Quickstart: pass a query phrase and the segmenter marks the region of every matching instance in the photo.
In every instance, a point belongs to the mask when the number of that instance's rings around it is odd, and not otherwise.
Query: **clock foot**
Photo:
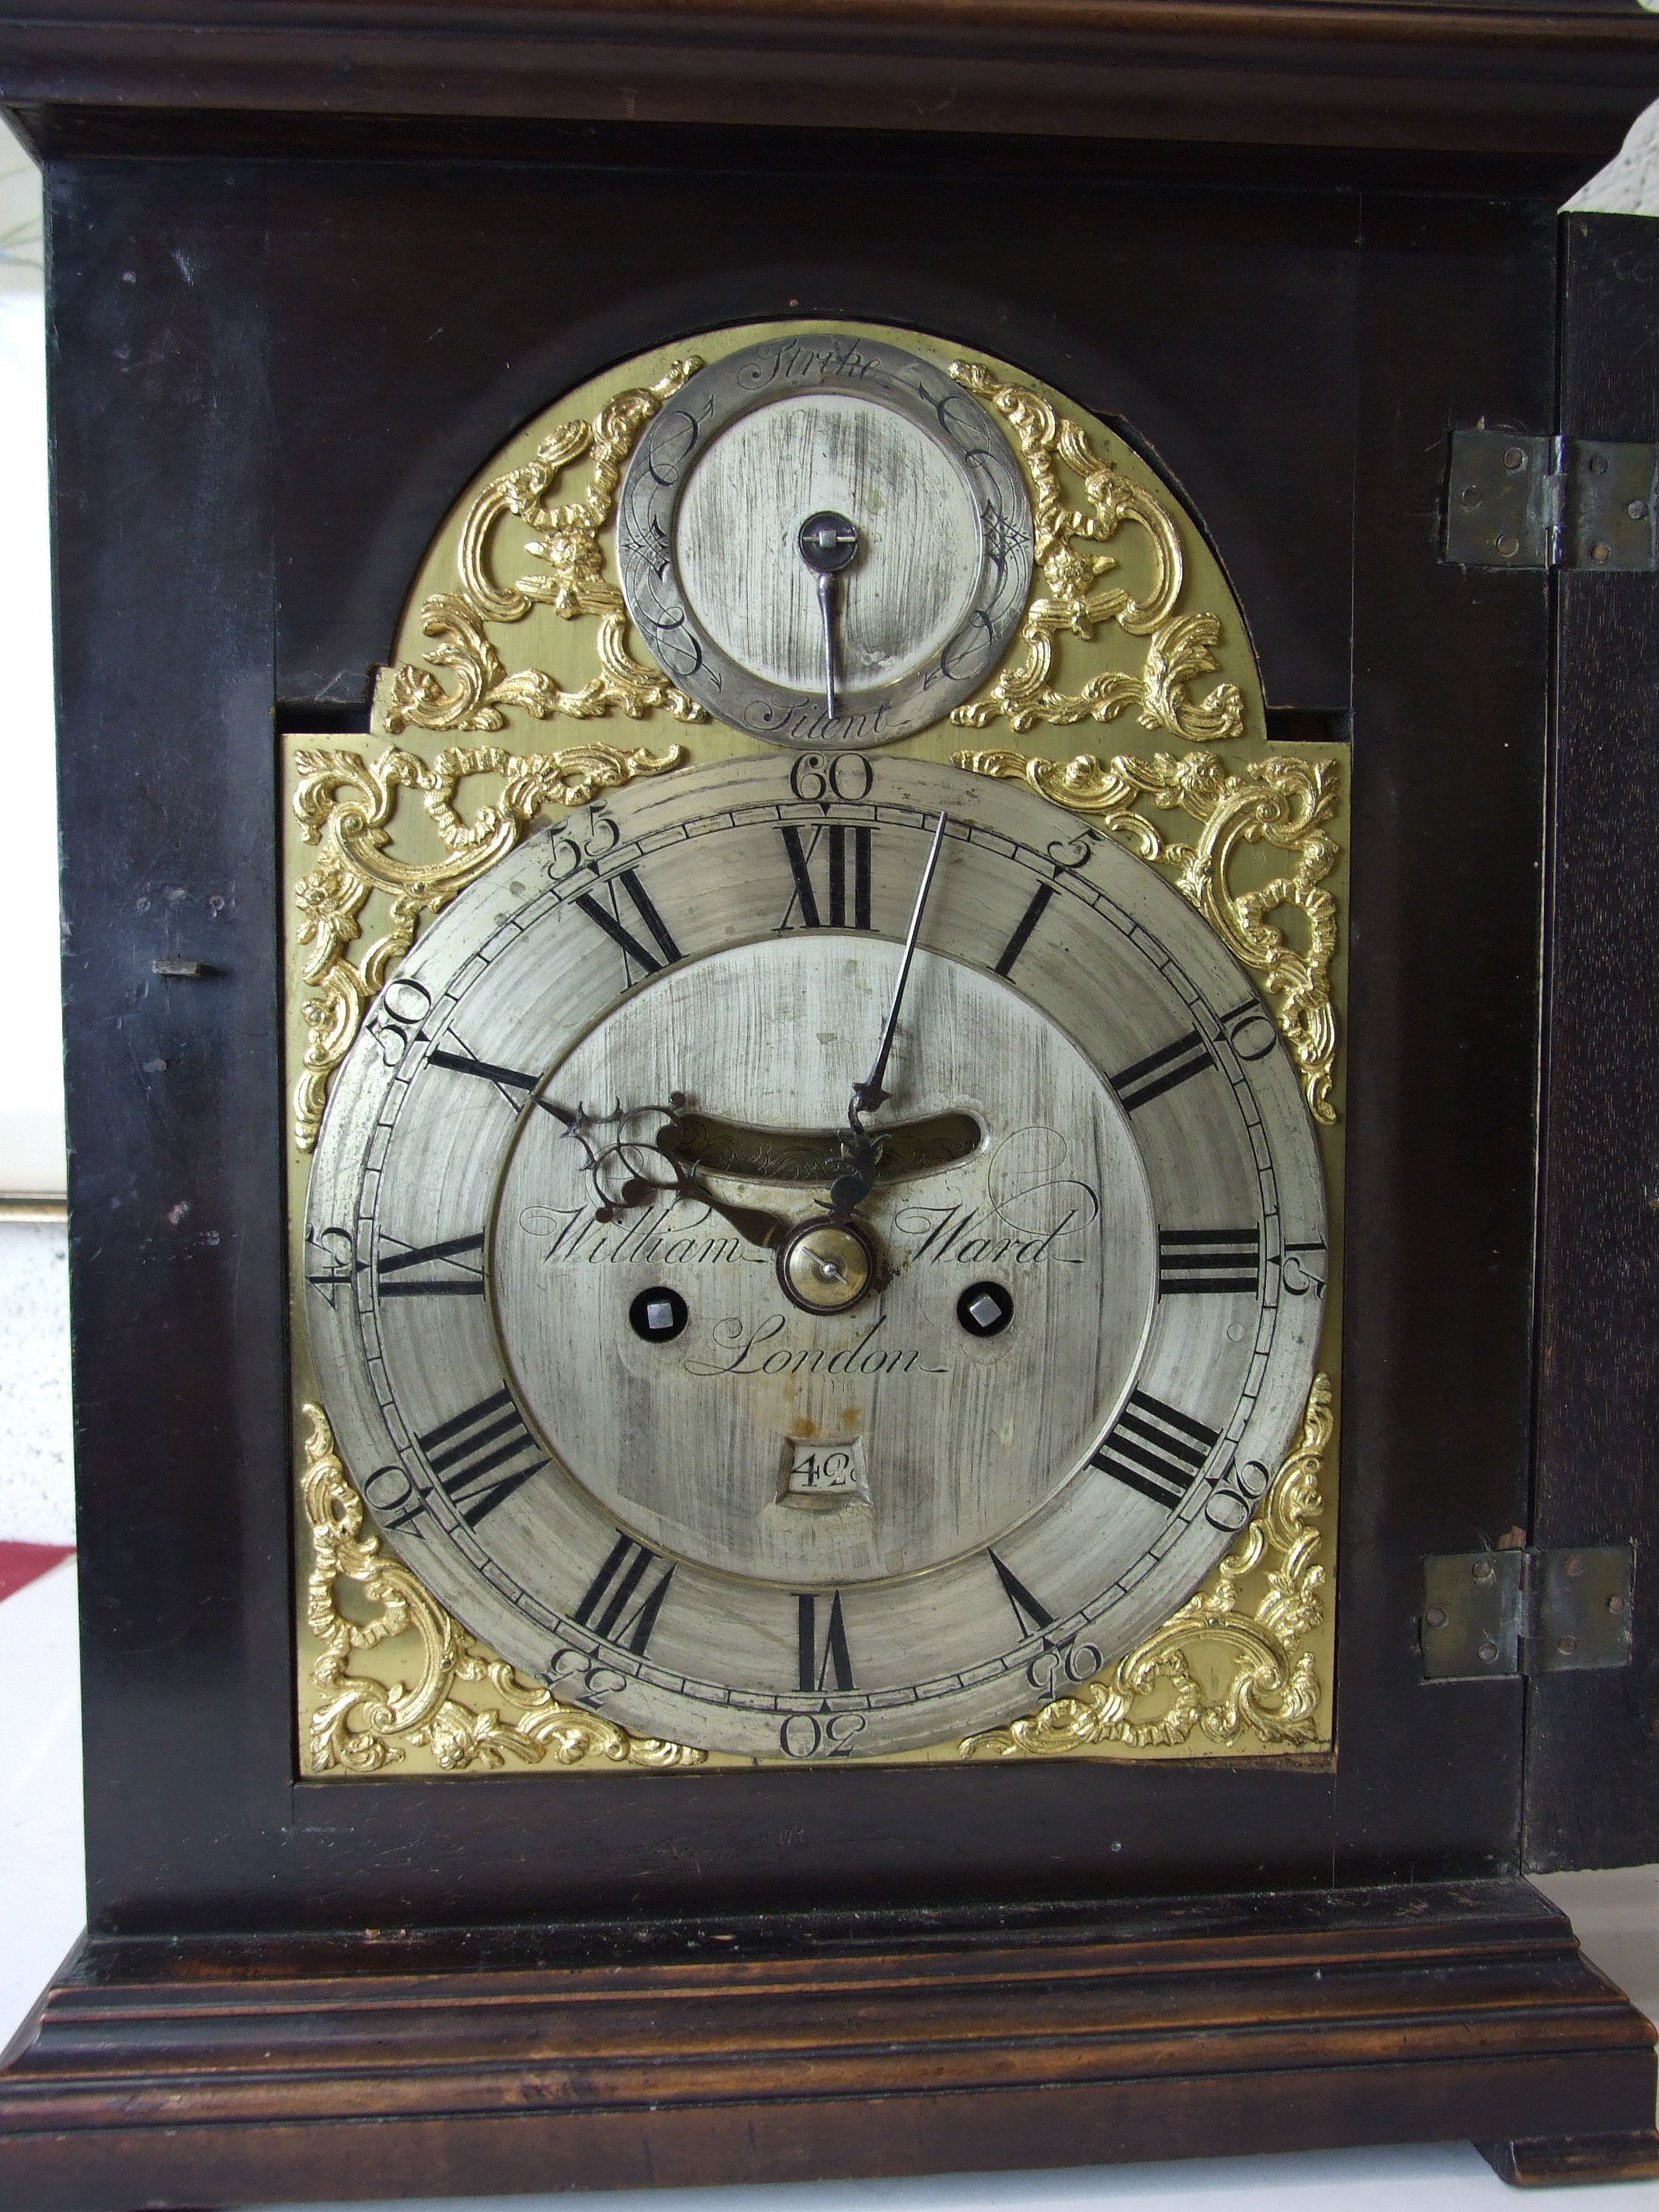
[[[1627,2181],[1659,2178],[1659,2133],[1650,2130],[1626,2133],[1523,2139],[1477,2143],[1476,2148],[1503,2180],[1518,2187],[1559,2186],[1564,2185]]]

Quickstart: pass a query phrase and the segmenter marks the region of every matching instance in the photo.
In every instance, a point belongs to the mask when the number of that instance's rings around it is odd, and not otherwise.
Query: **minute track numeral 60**
[[[854,751],[815,752],[802,753],[791,767],[790,788],[797,799],[826,808],[833,802],[859,805],[867,799],[873,784],[874,769],[866,756]]]

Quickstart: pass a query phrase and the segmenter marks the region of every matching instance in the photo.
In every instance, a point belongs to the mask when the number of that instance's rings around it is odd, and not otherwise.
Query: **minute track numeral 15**
[[[794,888],[779,929],[786,932],[792,927],[872,929],[872,830],[868,826],[833,823],[811,826],[805,834],[797,824],[781,824],[781,834]]]
[[[444,1493],[470,1526],[475,1527],[548,1463],[520,1416],[506,1387],[416,1438]]]
[[[1123,1413],[1090,1461],[1117,1481],[1170,1510],[1182,1503],[1209,1454],[1220,1439],[1218,1431],[1139,1389],[1131,1393]]]

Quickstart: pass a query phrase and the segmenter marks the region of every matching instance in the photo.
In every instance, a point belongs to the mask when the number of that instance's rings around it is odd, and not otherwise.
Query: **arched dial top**
[[[1140,861],[1016,788],[921,762],[842,752],[710,767],[617,793],[538,834],[454,904],[388,986],[337,1081],[316,1158],[307,1225],[310,1335],[335,1435],[384,1532],[438,1597],[518,1667],[639,1732],[750,1756],[848,1757],[894,1753],[1000,1723],[1094,1670],[1169,1615],[1234,1538],[1292,1437],[1314,1370],[1325,1235],[1320,1164],[1292,1069],[1250,984],[1192,910]],[[904,941],[942,814],[945,823],[874,1111],[848,1115],[899,987]]]
[[[1032,520],[1020,465],[994,417],[936,363],[884,339],[799,331],[756,343],[700,369],[646,426],[628,467],[618,503],[617,552],[627,605],[653,655],[677,684],[733,728],[791,745],[884,744],[939,721],[989,679],[1024,616],[1032,574]]]

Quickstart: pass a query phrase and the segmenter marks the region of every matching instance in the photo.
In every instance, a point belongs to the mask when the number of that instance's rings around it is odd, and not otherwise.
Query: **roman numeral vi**
[[[855,1685],[843,1619],[841,1593],[836,1591],[831,1598],[820,1636],[818,1598],[811,1593],[798,1595],[799,1687],[804,1691],[824,1690],[829,1686],[838,1691],[850,1691]]]

